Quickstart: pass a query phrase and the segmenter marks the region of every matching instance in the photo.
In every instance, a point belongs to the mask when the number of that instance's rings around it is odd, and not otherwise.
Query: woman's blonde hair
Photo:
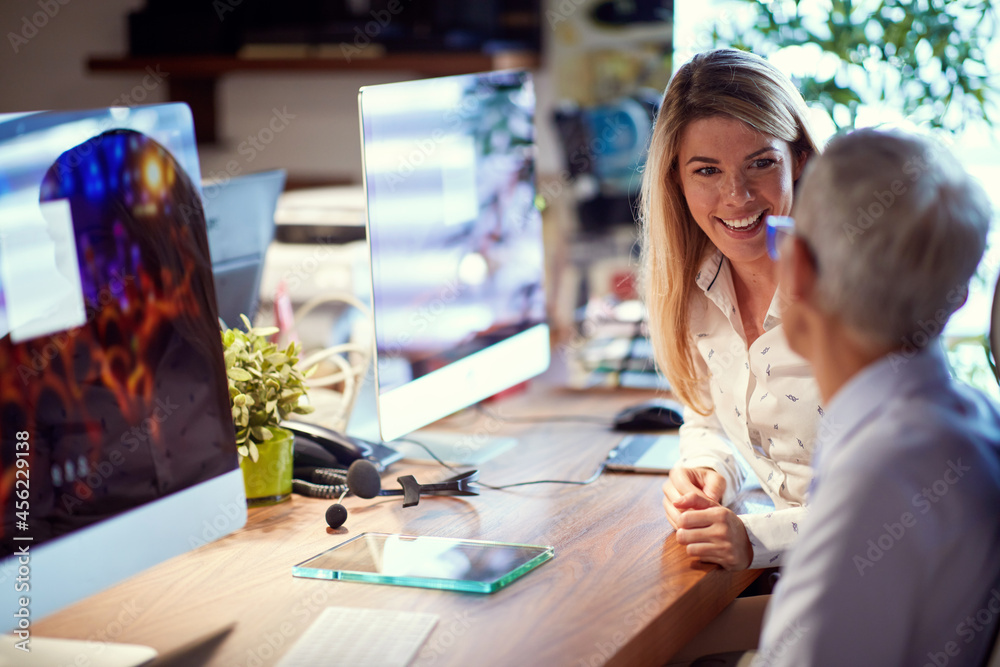
[[[676,72],[666,89],[652,135],[643,177],[639,215],[641,245],[641,286],[648,313],[650,336],[657,365],[667,378],[676,397],[702,415],[712,412],[701,393],[690,341],[689,318],[696,275],[704,259],[714,246],[691,216],[677,177],[679,141],[687,125],[697,119],[724,115],[743,122],[756,131],[786,141],[796,158],[807,159],[818,151],[805,119],[806,107],[800,94],[785,75],[758,55],[732,49],[720,49],[696,55]]]

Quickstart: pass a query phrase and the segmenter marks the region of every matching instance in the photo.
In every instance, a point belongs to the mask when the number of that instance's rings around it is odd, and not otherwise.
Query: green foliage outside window
[[[712,27],[711,37],[714,47],[732,46],[768,57],[787,47],[805,48],[801,55],[816,62],[815,74],[791,77],[807,102],[823,106],[838,130],[854,128],[862,105],[877,105],[896,111],[917,125],[955,134],[980,121],[992,126],[996,118],[999,82],[987,63],[987,53],[997,34],[997,14],[990,0],[743,0],[732,0],[732,7],[748,6],[749,12],[721,12]],[[984,333],[946,340],[949,361],[954,375],[1000,399],[988,336]],[[977,275],[985,291],[995,289]]]
[[[805,100],[825,107],[838,129],[855,127],[860,105],[886,103],[915,123],[954,132],[964,129],[970,121],[982,120],[992,124],[997,105],[996,77],[987,67],[987,51],[997,32],[997,17],[992,0],[837,0],[821,3],[811,0],[735,0],[755,6],[755,19],[748,25],[739,25],[729,16],[716,20],[711,31],[714,46],[731,46],[751,51],[766,57],[786,47],[813,45],[823,53],[817,61],[822,74],[793,77]]]

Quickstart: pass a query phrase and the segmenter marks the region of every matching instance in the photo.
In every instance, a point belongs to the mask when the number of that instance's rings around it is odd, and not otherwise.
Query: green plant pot
[[[254,507],[274,504],[290,499],[292,487],[293,455],[294,436],[290,431],[280,428],[270,428],[273,435],[271,439],[258,445],[259,458],[255,463],[248,457],[241,457],[240,466],[243,473],[248,507]]]

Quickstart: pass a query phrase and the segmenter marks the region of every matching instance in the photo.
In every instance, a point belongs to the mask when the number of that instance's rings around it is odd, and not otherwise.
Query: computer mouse
[[[657,431],[677,428],[683,424],[682,407],[678,402],[664,398],[654,398],[631,406],[622,410],[614,416],[613,425],[614,430],[631,432],[644,431]]]
[[[293,420],[285,420],[280,424],[295,435],[294,450],[295,464],[301,466],[336,467],[346,468],[355,460],[372,456],[373,448],[371,444],[365,441],[316,424]]]

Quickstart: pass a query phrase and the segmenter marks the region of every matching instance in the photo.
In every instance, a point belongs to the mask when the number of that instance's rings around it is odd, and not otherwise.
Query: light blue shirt
[[[950,378],[942,352],[934,345],[909,357],[893,352],[859,372],[833,397],[821,422],[814,461],[816,475],[810,496],[810,512],[801,529],[799,541],[790,549],[782,575],[766,615],[756,665],[832,666],[857,665],[979,665],[984,659],[1000,619],[1000,410],[982,394]]]

